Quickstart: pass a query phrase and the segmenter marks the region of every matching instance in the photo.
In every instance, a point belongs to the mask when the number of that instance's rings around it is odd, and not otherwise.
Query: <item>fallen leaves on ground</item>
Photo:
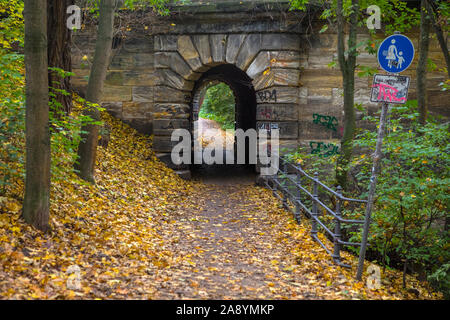
[[[323,249],[310,238],[308,220],[298,225],[265,188],[249,185],[219,186],[182,180],[156,158],[151,149],[151,138],[139,134],[121,122],[105,116],[112,129],[111,140],[107,149],[99,147],[95,186],[83,183],[75,176],[53,183],[51,201],[51,232],[44,234],[28,225],[20,218],[21,204],[19,200],[23,189],[22,181],[15,181],[15,196],[0,197],[0,296],[4,299],[433,299],[441,297],[412,277],[408,277],[409,290],[401,289],[401,272],[388,270],[382,276],[382,289],[369,290],[364,283],[355,281],[356,257],[343,253],[346,262],[352,265],[352,270],[336,267]],[[74,275],[67,271],[78,265],[81,281],[79,288],[67,287]]]

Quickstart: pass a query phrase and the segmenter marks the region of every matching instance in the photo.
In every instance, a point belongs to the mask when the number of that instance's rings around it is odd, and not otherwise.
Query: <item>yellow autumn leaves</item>
[[[368,290],[364,284],[353,280],[354,270],[346,270],[334,265],[325,251],[310,238],[308,220],[301,225],[296,224],[289,213],[282,209],[269,190],[251,185],[225,187],[205,185],[197,181],[184,181],[159,161],[151,149],[152,139],[139,134],[126,125],[105,114],[104,119],[112,129],[110,142],[107,149],[99,147],[95,186],[84,183],[75,176],[68,176],[66,180],[53,182],[51,199],[50,233],[44,234],[25,224],[20,217],[20,196],[23,191],[23,181],[15,181],[9,194],[0,198],[0,299],[130,299],[221,298],[289,299],[310,298],[345,299],[393,299],[416,298],[401,288],[401,274],[388,270],[383,275],[383,288],[376,291]],[[80,288],[75,290],[68,285],[74,276],[68,272],[74,265],[80,269]],[[420,298],[438,298],[414,279],[407,282],[412,283],[420,292]],[[345,252],[344,259],[354,267],[357,259]],[[328,241],[323,235],[319,235],[321,241]]]

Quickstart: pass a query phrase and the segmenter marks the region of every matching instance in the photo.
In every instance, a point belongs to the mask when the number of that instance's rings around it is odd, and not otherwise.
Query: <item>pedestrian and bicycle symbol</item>
[[[411,64],[414,58],[414,47],[411,41],[408,37],[399,34],[395,34],[386,38],[381,44],[378,51],[378,61],[382,69],[390,73],[399,73],[407,69]]]

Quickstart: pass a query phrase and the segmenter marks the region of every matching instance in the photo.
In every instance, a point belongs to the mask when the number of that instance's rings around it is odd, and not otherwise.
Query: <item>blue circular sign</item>
[[[403,35],[396,34],[386,38],[381,44],[378,50],[378,61],[382,69],[388,72],[393,73],[399,73],[407,69],[411,64],[414,58],[414,48],[413,44],[409,38]]]

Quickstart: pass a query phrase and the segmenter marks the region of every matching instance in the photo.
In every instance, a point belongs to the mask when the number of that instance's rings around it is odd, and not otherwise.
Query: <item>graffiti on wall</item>
[[[259,98],[261,101],[262,102],[277,102],[277,91],[278,90],[274,89],[271,91],[269,90],[261,91],[257,93]]]
[[[313,123],[322,125],[323,126],[331,130],[336,131],[337,131],[337,128],[338,122],[337,118],[333,116],[329,116],[318,114],[313,114]]]
[[[311,141],[310,140],[311,154],[315,154],[319,156],[321,158],[326,158],[339,154],[339,147],[336,145],[332,143],[328,143]]]
[[[274,129],[279,129],[279,124],[277,123],[258,123],[257,127],[258,127],[259,130],[267,130],[267,131],[270,135],[271,130]]]
[[[267,107],[261,107],[258,111],[258,115],[257,117],[261,119],[268,120],[275,119],[275,120],[287,118],[292,117],[292,112],[290,112],[285,108],[275,108],[271,106]]]

